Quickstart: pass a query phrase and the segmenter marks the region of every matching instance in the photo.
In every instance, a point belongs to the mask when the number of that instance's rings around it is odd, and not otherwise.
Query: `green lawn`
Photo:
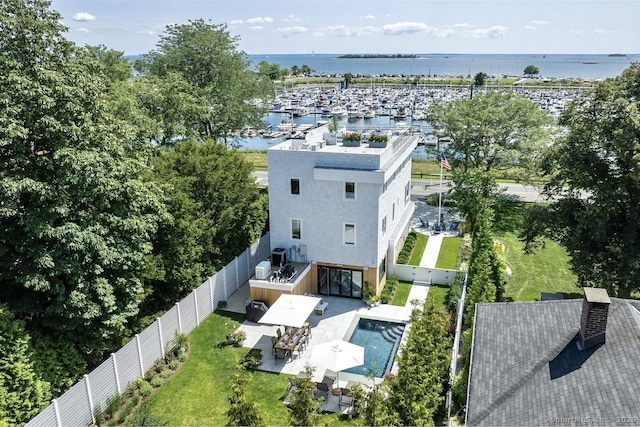
[[[396,290],[395,295],[391,303],[393,305],[402,306],[406,305],[407,300],[411,289],[412,283],[410,282],[400,281]]]
[[[498,234],[495,238],[506,245],[506,261],[513,273],[506,284],[505,296],[515,301],[525,301],[540,300],[540,292],[553,292],[565,294],[565,298],[582,296],[582,290],[576,285],[577,280],[574,274],[570,272],[568,263],[569,259],[564,248],[552,241],[547,240],[544,248],[530,255],[523,254],[523,244],[518,240],[516,232]]]
[[[449,288],[448,286],[440,285],[431,285],[427,294],[427,298],[433,298],[434,302],[436,306],[445,307],[445,298]]]
[[[409,261],[409,265],[419,266],[426,246],[428,241],[429,236],[421,233],[417,233],[417,237],[416,244],[412,252],[411,257]]]
[[[457,269],[457,263],[460,245],[460,237],[446,237],[442,239],[442,243],[436,264],[436,268],[447,269]]]
[[[170,380],[155,391],[150,397],[150,411],[168,425],[192,426],[199,425],[226,425],[226,413],[228,409],[229,383],[239,363],[248,352],[247,348],[228,346],[219,348],[218,344],[223,341],[227,331],[224,324],[230,322],[230,318],[218,313],[213,313],[190,334],[191,352],[188,360]],[[249,400],[256,403],[264,420],[267,425],[288,425],[288,413],[285,405],[282,401],[288,386],[288,375],[281,375],[260,371],[251,371],[252,379],[248,387]],[[322,415],[321,424],[326,425],[356,425],[357,421],[335,414]],[[235,317],[240,321],[245,316]],[[270,353],[262,357],[272,357]]]

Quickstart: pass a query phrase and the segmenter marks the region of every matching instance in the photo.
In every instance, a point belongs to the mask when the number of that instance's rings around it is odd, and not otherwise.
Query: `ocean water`
[[[434,76],[473,76],[479,72],[484,72],[491,76],[522,76],[525,68],[530,65],[537,66],[540,72],[539,76],[545,78],[572,78],[603,79],[617,76],[633,62],[640,62],[640,54],[635,54],[623,56],[568,54],[416,54],[417,58],[339,58],[340,54],[253,54],[248,56],[253,66],[265,61],[277,64],[284,68],[307,65],[317,73],[326,75],[350,73],[357,75],[411,75]]]

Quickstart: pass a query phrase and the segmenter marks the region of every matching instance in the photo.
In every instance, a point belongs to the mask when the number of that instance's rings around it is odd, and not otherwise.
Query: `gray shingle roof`
[[[622,416],[636,421],[621,423],[640,426],[640,302],[611,298],[605,344],[581,351],[576,346],[583,300],[542,301],[538,302],[481,304],[477,306],[467,412],[467,425],[513,426],[518,425],[572,425],[581,424],[604,425],[616,424]]]

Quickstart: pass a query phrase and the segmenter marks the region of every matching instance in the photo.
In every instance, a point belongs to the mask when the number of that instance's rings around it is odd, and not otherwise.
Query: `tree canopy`
[[[551,137],[553,119],[533,102],[516,94],[490,91],[477,94],[473,99],[462,99],[443,104],[436,104],[430,110],[429,119],[439,136],[447,136],[452,139],[445,150],[448,159],[453,166],[453,180],[455,184],[453,198],[457,203],[459,209],[472,224],[481,199],[488,198],[495,201],[499,193],[495,177],[496,170],[515,179],[526,182],[537,172],[540,151]]]
[[[100,348],[123,331],[128,319],[137,313],[142,287],[139,277],[151,244],[161,206],[155,186],[140,180],[147,154],[129,132],[131,128],[109,113],[105,97],[107,82],[97,70],[104,70],[103,65],[62,37],[61,15],[47,9],[48,1],[11,0],[0,4],[0,90],[0,244],[0,300],[19,316],[28,319],[31,325],[62,332],[73,331],[72,337],[88,350]]]
[[[261,193],[251,174],[252,167],[237,151],[208,140],[202,143],[183,141],[172,147],[159,151],[153,162],[153,172],[150,179],[165,189],[167,208],[171,218],[161,225],[154,244],[154,254],[147,272],[148,280],[154,294],[151,298],[162,305],[170,304],[181,298],[210,275],[225,265],[259,238],[266,223],[268,204],[266,194]]]
[[[478,72],[474,77],[474,85],[479,86],[484,86],[489,76],[484,72]]]
[[[569,251],[571,268],[578,277],[580,286],[593,286],[605,288],[611,293],[623,297],[640,288],[637,278],[640,273],[640,113],[637,105],[640,94],[640,64],[633,64],[618,77],[602,82],[579,103],[573,103],[562,115],[559,123],[567,129],[566,134],[550,147],[545,155],[544,172],[550,177],[543,193],[552,198],[548,206],[537,206],[526,223],[527,227],[522,236],[530,250],[540,244],[539,237],[546,236],[561,243]]]
[[[539,74],[539,70],[538,67],[532,65],[528,65],[524,70],[524,75],[528,77],[532,77]]]
[[[251,71],[248,57],[244,52],[237,50],[238,38],[230,36],[226,26],[213,24],[200,19],[181,25],[168,25],[155,50],[145,55],[136,64],[136,68],[145,75],[165,78],[171,73],[177,73],[191,86],[190,95],[196,98],[203,107],[195,116],[186,115],[192,120],[187,125],[194,128],[202,139],[207,138],[228,140],[236,131],[247,125],[257,126],[266,111],[255,99],[266,99],[274,95],[269,77]],[[165,139],[181,135],[165,135]]]

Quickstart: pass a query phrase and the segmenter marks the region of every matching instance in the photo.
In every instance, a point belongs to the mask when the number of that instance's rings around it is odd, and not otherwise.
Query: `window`
[[[409,201],[410,197],[410,182],[407,182],[405,186],[405,201]]]
[[[353,182],[346,182],[345,185],[345,198],[351,199],[355,199],[355,183]]]
[[[300,181],[301,180],[292,178],[290,181],[291,193],[292,194],[300,194]]]
[[[291,238],[293,239],[300,240],[301,238],[301,220],[299,219],[292,219],[291,222]]]
[[[355,245],[356,239],[356,228],[355,224],[345,224],[344,229],[344,241],[346,245]]]
[[[382,234],[384,235],[386,234],[387,222],[387,216],[385,215],[382,221]]]
[[[392,206],[392,221],[396,220],[395,219],[395,211],[396,203],[394,202]]]

